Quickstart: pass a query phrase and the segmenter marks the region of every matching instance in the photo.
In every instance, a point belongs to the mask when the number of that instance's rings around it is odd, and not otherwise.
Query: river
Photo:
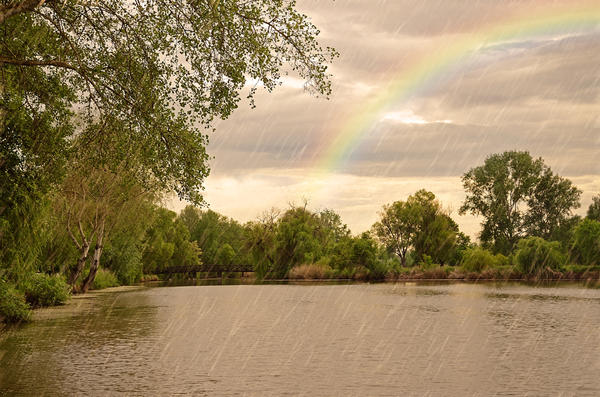
[[[371,284],[300,284],[192,286],[149,288],[94,293],[72,299],[68,306],[39,312],[36,321],[0,334],[0,394],[39,396],[66,395],[263,395],[350,396],[486,396],[490,395],[567,396],[600,396],[600,290],[571,284],[537,287],[514,283],[405,283]]]

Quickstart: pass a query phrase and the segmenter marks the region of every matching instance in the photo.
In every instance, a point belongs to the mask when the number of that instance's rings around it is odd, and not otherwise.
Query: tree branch
[[[45,0],[23,0],[23,1],[15,3],[4,5],[0,7],[0,24],[4,23],[5,20],[13,16],[24,12],[31,11],[37,8],[42,6],[45,2]]]
[[[64,68],[79,72],[78,68],[66,62],[58,60],[28,60],[9,58],[0,55],[0,63],[16,65],[21,66],[50,66]]]

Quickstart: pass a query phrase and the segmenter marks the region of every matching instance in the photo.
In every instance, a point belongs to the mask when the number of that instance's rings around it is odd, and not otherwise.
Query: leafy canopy
[[[97,140],[107,133],[103,123],[118,124],[120,133],[127,138],[123,151],[133,147],[142,148],[141,156],[153,160],[152,174],[168,189],[175,189],[181,197],[196,202],[201,202],[202,183],[208,172],[204,148],[208,142],[204,130],[216,118],[226,118],[238,105],[242,93],[248,86],[247,95],[252,101],[259,84],[269,91],[277,86],[282,74],[293,71],[306,81],[306,88],[317,94],[328,95],[331,89],[326,63],[338,54],[333,49],[321,47],[317,40],[319,32],[306,16],[296,11],[294,0],[176,0],[140,0],[56,1],[23,0],[2,3],[0,10],[1,37],[0,65],[25,79],[20,85],[34,85],[37,80],[63,82],[56,86],[68,91],[70,109],[77,109],[77,121],[89,135],[89,140]],[[42,101],[53,88],[48,88],[36,93],[31,102],[39,114],[44,107]],[[87,130],[89,124],[96,124],[98,128]]]
[[[549,238],[561,224],[567,220],[573,209],[578,207],[581,191],[572,185],[571,181],[553,174],[550,168],[546,166],[541,158],[534,159],[528,152],[510,151],[500,154],[495,154],[488,157],[482,166],[473,168],[463,175],[463,185],[466,192],[466,198],[460,210],[461,215],[468,212],[484,217],[480,238],[484,244],[492,247],[494,251],[508,254],[520,239],[528,235]]]

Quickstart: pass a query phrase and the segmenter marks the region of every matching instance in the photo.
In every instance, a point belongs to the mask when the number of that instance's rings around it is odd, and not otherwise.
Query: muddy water
[[[147,288],[133,291],[102,293],[74,299],[67,307],[39,314],[36,322],[0,335],[0,394],[21,395],[175,395],[356,395],[413,395],[417,396],[518,395],[600,395],[600,290],[571,285],[536,287],[514,284],[397,284],[307,285],[247,285]]]

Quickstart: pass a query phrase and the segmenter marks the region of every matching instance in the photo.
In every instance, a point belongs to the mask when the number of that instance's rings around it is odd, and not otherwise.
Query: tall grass
[[[331,278],[334,273],[330,266],[319,264],[303,264],[294,267],[289,271],[288,276],[291,279],[324,279]]]
[[[119,280],[114,273],[107,269],[102,269],[102,268],[98,270],[91,289],[98,290],[107,288],[120,286]]]

